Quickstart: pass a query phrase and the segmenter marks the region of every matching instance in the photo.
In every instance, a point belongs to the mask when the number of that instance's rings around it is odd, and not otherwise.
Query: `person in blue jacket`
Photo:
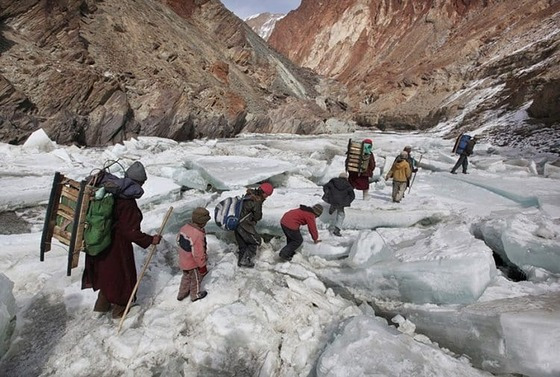
[[[474,147],[478,140],[480,136],[476,135],[468,141],[466,146],[462,153],[461,152],[460,156],[455,165],[451,171],[452,174],[456,174],[456,170],[461,166],[462,166],[462,173],[465,174],[469,174],[467,173],[468,161],[468,156],[470,156],[473,152]]]

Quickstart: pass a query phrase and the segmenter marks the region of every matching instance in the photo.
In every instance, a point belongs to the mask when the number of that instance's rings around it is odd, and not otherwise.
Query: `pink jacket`
[[[179,260],[179,267],[183,270],[191,270],[200,267],[206,266],[207,258],[207,244],[204,229],[200,228],[193,224],[186,224],[181,228],[177,237]]]

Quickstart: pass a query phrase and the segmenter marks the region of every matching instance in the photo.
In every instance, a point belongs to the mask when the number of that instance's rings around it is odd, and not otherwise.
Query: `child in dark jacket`
[[[348,181],[348,174],[343,171],[337,178],[333,178],[326,184],[323,187],[324,194],[322,199],[330,205],[328,213],[332,215],[336,210],[336,214],[333,233],[336,236],[341,236],[341,230],[345,215],[344,208],[349,207],[355,198],[355,194],[354,189]]]
[[[199,207],[192,212],[192,222],[185,225],[181,228],[177,237],[179,258],[179,266],[183,271],[182,277],[177,298],[180,302],[190,294],[191,301],[195,301],[206,297],[207,292],[200,290],[202,278],[207,274],[207,246],[205,230],[204,228],[210,218],[209,212],[205,208]]]
[[[261,243],[261,237],[256,228],[256,223],[262,219],[262,209],[263,203],[273,192],[273,186],[269,183],[265,182],[255,189],[248,189],[244,199],[240,214],[241,221],[235,230],[234,235],[239,248],[238,259],[238,266],[252,268],[255,264],[253,260],[256,255],[258,247]]]
[[[316,224],[316,218],[322,214],[323,208],[320,204],[316,204],[312,208],[301,204],[299,208],[290,210],[284,214],[281,220],[281,227],[287,239],[287,244],[280,250],[280,257],[286,261],[290,261],[298,248],[303,242],[303,238],[299,227],[306,224],[314,243],[318,243],[320,242]]]

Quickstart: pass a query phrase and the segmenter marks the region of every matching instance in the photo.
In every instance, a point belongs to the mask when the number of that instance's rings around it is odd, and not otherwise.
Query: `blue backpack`
[[[454,146],[453,151],[455,153],[459,155],[462,154],[467,146],[468,141],[471,139],[471,136],[466,134],[461,134],[457,139]]]
[[[225,230],[235,230],[241,222],[245,220],[249,215],[247,215],[243,218],[240,218],[243,203],[246,199],[246,196],[237,196],[235,197],[229,197],[223,200],[216,205],[214,213],[214,217],[216,224],[220,227]]]

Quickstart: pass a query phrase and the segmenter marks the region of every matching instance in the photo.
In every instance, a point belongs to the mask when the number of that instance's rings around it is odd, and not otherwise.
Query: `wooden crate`
[[[40,260],[44,262],[45,254],[51,250],[51,244],[53,237],[68,247],[67,275],[70,276],[72,269],[78,266],[80,252],[83,250],[84,246],[83,236],[84,232],[85,218],[92,195],[92,186],[88,185],[86,181],[79,182],[68,178],[57,171],[54,177],[44,224],[40,248]]]
[[[364,155],[363,150],[363,142],[353,142],[352,139],[349,139],[347,150],[346,169],[349,172],[356,172],[360,174],[366,170],[368,166],[369,162],[369,156]]]

